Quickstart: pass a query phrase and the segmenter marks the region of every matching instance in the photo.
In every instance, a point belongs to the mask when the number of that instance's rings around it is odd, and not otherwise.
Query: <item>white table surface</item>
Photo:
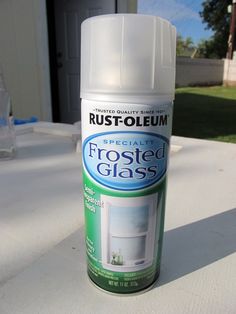
[[[18,137],[19,151],[17,159],[0,164],[0,239],[0,314],[35,314],[120,313],[166,313],[170,314],[208,313],[236,313],[236,145],[192,139],[173,137],[172,143],[183,147],[180,151],[171,154],[164,242],[161,274],[159,280],[152,290],[138,296],[122,297],[108,295],[94,287],[87,278],[86,271],[81,183],[81,171],[80,154],[74,152],[74,145],[69,138],[43,134],[25,134]]]

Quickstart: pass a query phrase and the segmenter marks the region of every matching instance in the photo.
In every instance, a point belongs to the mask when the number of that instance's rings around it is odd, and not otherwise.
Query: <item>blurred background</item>
[[[176,93],[173,132],[176,135],[232,142],[236,143],[236,0],[164,0],[64,0],[0,0],[0,77],[4,82],[12,100],[13,113],[15,117],[25,119],[35,115],[39,120],[56,122],[73,123],[80,120],[80,25],[83,20],[89,17],[102,14],[119,13],[136,13],[157,15],[167,19],[177,27]]]

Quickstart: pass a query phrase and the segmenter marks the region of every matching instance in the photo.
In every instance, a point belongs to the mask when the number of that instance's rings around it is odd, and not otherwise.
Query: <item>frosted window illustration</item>
[[[112,237],[111,242],[111,251],[114,252],[120,252],[120,254],[123,258],[123,262],[131,260],[137,260],[141,259],[145,257],[145,242],[146,238],[145,236],[142,236],[138,237],[132,237],[126,238]]]
[[[104,266],[109,269],[113,269],[125,271],[137,270],[148,265],[151,265],[153,258],[153,253],[155,234],[155,227],[157,203],[157,194],[150,195],[136,198],[122,198],[103,195],[101,199],[104,205],[101,218],[102,224],[101,228],[102,232],[102,258]]]
[[[114,233],[138,233],[147,231],[148,225],[148,206],[146,205],[147,206],[133,207],[129,207],[111,206],[110,209],[110,229]]]

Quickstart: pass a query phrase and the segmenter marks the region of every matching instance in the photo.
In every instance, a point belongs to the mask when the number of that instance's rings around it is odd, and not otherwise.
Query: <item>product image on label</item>
[[[101,238],[102,260],[103,267],[109,270],[126,272],[140,270],[151,265],[153,261],[157,209],[158,195],[156,193],[151,195],[140,197],[124,198],[101,195],[101,200],[103,204],[103,209],[101,212]]]

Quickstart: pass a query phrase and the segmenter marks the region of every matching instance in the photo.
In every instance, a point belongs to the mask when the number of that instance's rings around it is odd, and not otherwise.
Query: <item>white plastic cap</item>
[[[172,99],[174,98],[175,78],[176,33],[176,29],[167,21],[161,18],[153,16],[133,14],[116,14],[112,15],[103,15],[90,18],[86,20],[82,23],[81,67],[81,97],[84,99],[89,99],[109,101],[128,101],[138,103],[144,103],[148,100],[154,102],[157,97],[170,95]]]

